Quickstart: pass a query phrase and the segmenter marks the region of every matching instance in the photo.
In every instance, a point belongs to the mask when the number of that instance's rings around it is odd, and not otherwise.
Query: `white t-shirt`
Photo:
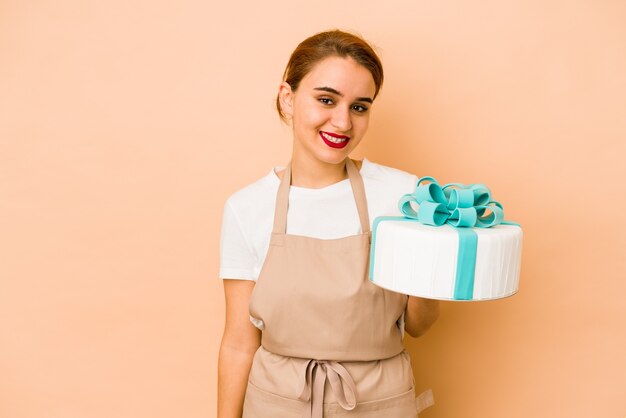
[[[266,256],[273,224],[276,196],[280,181],[275,172],[285,168],[281,166],[273,169],[266,175],[257,181],[237,191],[228,198],[224,206],[221,233],[219,278],[257,280]],[[360,221],[349,178],[325,187],[316,189],[293,186],[290,189],[286,233],[324,239],[340,238],[361,233]],[[364,159],[360,171],[363,180],[368,207],[370,226],[377,216],[400,216],[398,201],[402,195],[414,192],[418,178],[413,174]]]

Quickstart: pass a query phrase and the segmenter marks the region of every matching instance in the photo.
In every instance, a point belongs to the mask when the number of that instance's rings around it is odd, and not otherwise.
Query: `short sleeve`
[[[254,269],[256,261],[256,256],[249,243],[243,230],[240,222],[236,214],[227,200],[224,207],[221,230],[220,245],[220,260],[219,277],[223,279],[234,279],[255,280]]]
[[[415,192],[419,178],[417,175],[411,174],[410,178],[409,176],[409,181],[408,183],[409,185],[407,193],[411,193]]]

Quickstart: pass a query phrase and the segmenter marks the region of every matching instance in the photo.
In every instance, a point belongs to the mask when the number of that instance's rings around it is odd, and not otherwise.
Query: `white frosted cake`
[[[499,225],[489,228],[471,228],[478,237],[472,290],[469,298],[469,291],[464,292],[455,291],[457,280],[457,263],[459,251],[459,235],[456,228],[449,225],[435,226],[425,225],[413,220],[399,218],[395,220],[376,221],[375,238],[372,242],[372,254],[370,260],[370,279],[373,283],[386,289],[409,295],[445,300],[485,300],[507,297],[517,292],[521,265],[522,231],[519,226],[509,225]]]
[[[521,264],[522,242],[522,230],[519,225],[503,220],[502,206],[491,199],[489,190],[483,185],[453,185],[466,190],[447,190],[450,186],[441,187],[436,183],[422,186],[418,186],[416,193],[403,196],[398,205],[405,217],[393,216],[378,217],[373,221],[369,276],[372,283],[386,289],[409,295],[442,300],[473,301],[503,298],[515,294],[518,289]],[[420,206],[417,212],[413,208],[416,203]],[[493,213],[486,216],[485,208]],[[430,181],[435,179],[423,178]]]

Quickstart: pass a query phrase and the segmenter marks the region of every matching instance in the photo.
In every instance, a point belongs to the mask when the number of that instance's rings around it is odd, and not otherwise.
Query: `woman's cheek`
[[[314,108],[308,112],[306,116],[305,115],[307,124],[312,125],[317,125],[324,122],[324,112]]]

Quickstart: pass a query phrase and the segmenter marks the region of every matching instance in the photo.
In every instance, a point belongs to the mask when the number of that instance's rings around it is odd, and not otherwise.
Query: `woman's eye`
[[[368,108],[364,106],[360,105],[354,105],[353,108],[356,111],[360,113],[367,111]]]
[[[319,98],[321,99],[317,99],[321,102],[328,105],[328,104],[332,104],[332,99],[328,98]]]

